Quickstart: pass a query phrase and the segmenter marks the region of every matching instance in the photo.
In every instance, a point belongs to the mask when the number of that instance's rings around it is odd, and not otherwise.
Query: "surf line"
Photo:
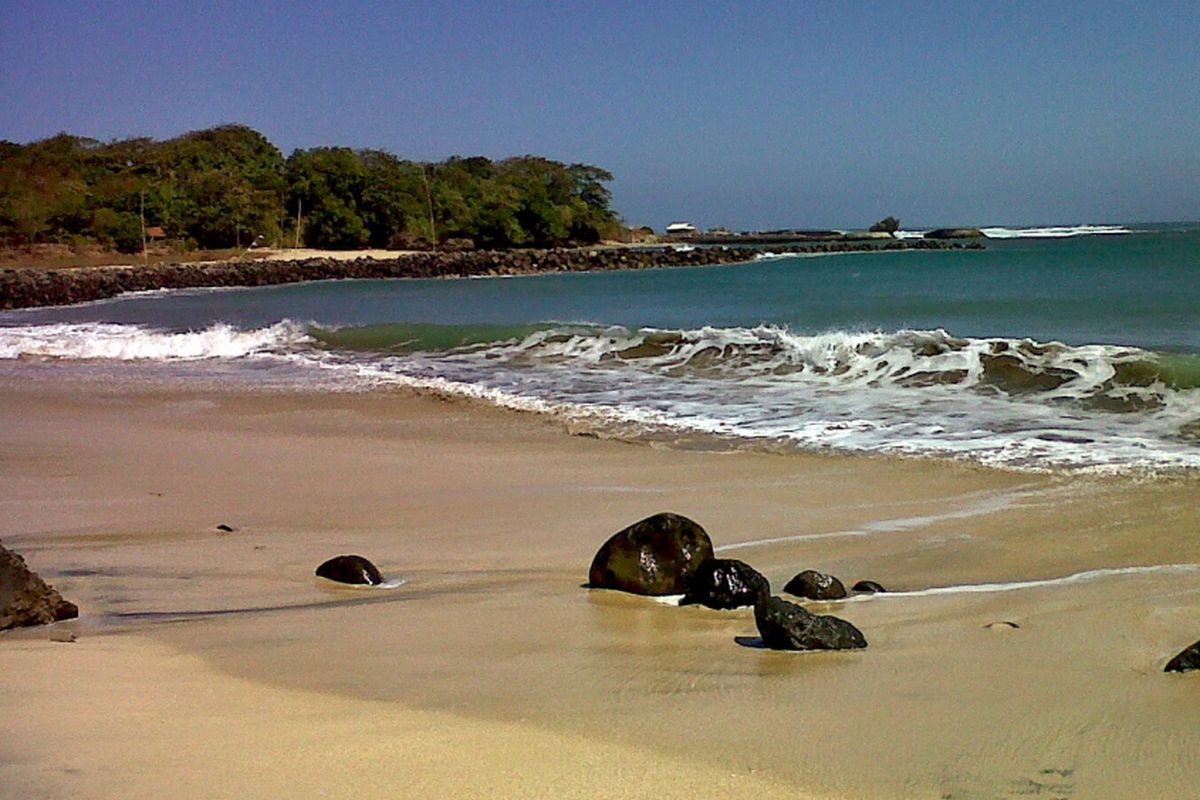
[[[959,496],[958,500],[978,498],[973,504],[944,513],[885,519],[869,523],[860,528],[826,532],[797,534],[725,544],[714,547],[714,552],[719,552],[777,544],[835,538],[849,538],[915,530],[937,522],[984,516],[1016,507],[1028,508],[1046,504],[1069,489],[1066,485],[1059,486],[1028,488],[1031,484],[1025,484],[1009,490],[974,492]]]
[[[749,548],[784,543],[837,538],[860,537],[916,529],[940,521],[969,518],[998,512],[1016,505],[1018,501],[1037,492],[1016,492],[997,495],[991,493],[981,502],[967,508],[939,514],[887,519],[868,524],[861,528],[819,533],[797,534],[725,544],[713,548],[715,553],[744,548]]]
[[[1077,584],[1105,578],[1160,573],[1181,574],[1200,571],[1200,564],[1194,563],[1135,566],[1087,570],[1060,577],[1022,581],[953,585],[909,591],[895,591],[850,597],[836,602],[857,601],[884,598],[924,597],[953,594],[996,593]]]

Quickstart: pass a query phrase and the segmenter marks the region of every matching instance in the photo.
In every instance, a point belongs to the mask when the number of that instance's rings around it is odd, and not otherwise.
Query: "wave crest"
[[[518,363],[576,363],[593,367],[624,366],[671,376],[804,382],[832,389],[924,388],[945,387],[1012,396],[1036,395],[1048,400],[1074,400],[1096,410],[1139,411],[1163,407],[1170,392],[1200,388],[1200,358],[1186,355],[1165,356],[1146,350],[1105,345],[1071,346],[1055,342],[1041,343],[1028,339],[986,338],[975,339],[957,338],[942,330],[907,330],[891,333],[845,331],[805,336],[775,325],[752,328],[703,328],[694,330],[557,328],[536,331],[519,340],[461,348],[458,352]]]
[[[250,330],[240,330],[228,324],[219,323],[198,331],[173,332],[128,325],[100,323],[61,324],[0,328],[0,360],[30,357],[78,359],[173,361],[239,358],[259,354],[284,351],[308,339],[305,328],[288,320],[271,326]]]

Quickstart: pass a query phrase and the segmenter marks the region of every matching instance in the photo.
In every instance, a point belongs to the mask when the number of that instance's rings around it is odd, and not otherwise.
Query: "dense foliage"
[[[528,156],[494,162],[483,157],[455,158],[431,165],[406,161],[384,151],[326,147],[295,151],[287,159],[262,135],[244,126],[228,125],[163,141],[136,139],[106,143],[66,134],[26,145],[0,141],[0,242],[10,244],[97,242],[129,253],[142,248],[143,226],[161,228],[168,241],[183,247],[221,248],[244,246],[257,239],[276,245],[301,243],[320,248],[419,247],[452,241],[486,247],[547,246],[572,242],[593,243],[619,228],[606,184],[613,176],[601,168]]]

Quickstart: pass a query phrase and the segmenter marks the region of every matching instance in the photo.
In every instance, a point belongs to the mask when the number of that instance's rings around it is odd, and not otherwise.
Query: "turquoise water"
[[[205,363],[271,365],[298,375],[340,376],[346,385],[416,384],[559,415],[627,436],[708,435],[735,446],[886,452],[966,458],[1007,467],[1122,470],[1200,468],[1200,227],[1143,226],[1135,234],[992,240],[984,251],[919,251],[777,258],[721,267],[466,280],[332,282],[249,289],[155,293],[66,308],[0,314],[0,358],[42,356],[63,359],[64,369],[77,360]]]

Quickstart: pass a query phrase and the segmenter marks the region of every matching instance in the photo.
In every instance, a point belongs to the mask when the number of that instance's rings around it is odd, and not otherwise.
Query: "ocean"
[[[474,279],[334,281],[260,288],[151,292],[74,306],[0,313],[0,375],[17,378],[50,370],[100,370],[109,375],[137,374],[335,390],[411,386],[560,417],[576,431],[690,447],[783,451],[806,450],[948,458],[1010,469],[1158,474],[1200,469],[1200,224],[991,228],[983,251],[915,251],[779,257],[766,250],[756,261],[728,266]]]

